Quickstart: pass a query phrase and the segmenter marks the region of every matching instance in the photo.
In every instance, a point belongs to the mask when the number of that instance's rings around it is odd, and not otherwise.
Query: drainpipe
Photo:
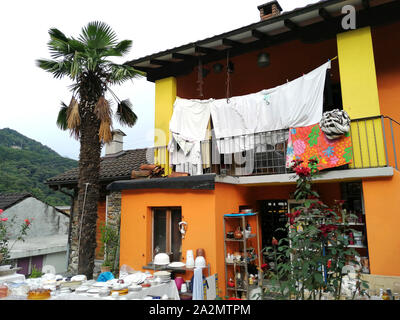
[[[71,241],[71,231],[73,218],[74,208],[74,202],[75,198],[74,194],[71,194],[63,190],[62,190],[60,185],[58,185],[58,190],[71,198],[71,202],[69,218],[68,239],[67,247],[66,264],[66,270],[68,270],[69,260],[70,251]]]

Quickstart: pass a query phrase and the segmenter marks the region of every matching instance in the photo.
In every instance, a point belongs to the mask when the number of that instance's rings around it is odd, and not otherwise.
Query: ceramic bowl
[[[169,256],[165,253],[158,253],[154,258],[154,264],[157,265],[168,265],[170,262]]]

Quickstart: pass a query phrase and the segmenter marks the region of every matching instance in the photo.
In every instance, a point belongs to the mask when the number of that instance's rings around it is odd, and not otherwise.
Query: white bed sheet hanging
[[[207,100],[185,99],[177,97],[174,106],[173,114],[170,123],[170,130],[172,137],[168,147],[170,154],[170,165],[176,165],[176,172],[186,172],[192,175],[202,174],[201,141],[205,140],[207,131],[207,127],[210,119],[210,106],[209,102],[214,99]]]
[[[171,118],[169,127],[171,132],[177,134],[182,138],[188,141],[201,141],[205,139],[207,127],[210,119],[210,106],[209,102],[213,101],[213,99],[206,100],[184,99],[177,97],[173,107],[173,113]]]
[[[308,126],[317,123],[321,120],[323,112],[323,97],[327,70],[331,68],[331,61],[328,62],[308,73],[294,80],[279,86],[270,89],[264,90],[260,92],[265,98],[267,106],[260,109],[259,118],[257,125],[256,132],[262,132]]]
[[[329,61],[319,67],[297,79],[276,87],[247,95],[233,97],[229,99],[214,99],[202,100],[177,98],[174,104],[174,111],[170,123],[170,130],[175,140],[179,143],[181,150],[170,148],[172,163],[180,167],[190,167],[190,163],[196,167],[184,170],[184,172],[200,172],[201,162],[200,141],[205,139],[209,119],[212,118],[217,146],[220,153],[225,154],[236,153],[255,149],[258,152],[264,152],[269,140],[275,144],[283,142],[287,137],[287,135],[278,134],[270,139],[257,134],[296,127],[308,126],[321,121],[323,110],[323,95],[326,76],[326,72],[331,66],[331,62]]]
[[[229,99],[220,99],[209,102],[218,148],[221,154],[233,153],[255,149],[259,152],[266,148],[262,144],[263,137],[257,133],[267,132],[311,125],[320,121],[323,111],[323,95],[327,69],[331,67],[330,60],[328,62],[308,73],[288,83],[252,94],[234,97]],[[273,139],[276,144],[284,141],[284,137],[279,134]]]

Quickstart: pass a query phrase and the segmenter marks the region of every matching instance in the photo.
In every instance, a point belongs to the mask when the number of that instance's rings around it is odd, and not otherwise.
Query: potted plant
[[[104,256],[104,260],[101,266],[101,272],[114,272],[114,265],[117,257],[117,253],[119,245],[119,231],[117,227],[111,224],[102,224],[100,227],[101,236],[100,240],[102,245],[100,251]]]

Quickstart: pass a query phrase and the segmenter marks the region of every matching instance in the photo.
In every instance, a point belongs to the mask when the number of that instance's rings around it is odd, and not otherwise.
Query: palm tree
[[[112,63],[109,58],[122,56],[129,52],[132,44],[130,40],[118,41],[115,33],[105,22],[89,22],[83,29],[78,38],[68,37],[57,29],[53,28],[49,30],[50,39],[48,43],[51,59],[40,59],[36,61],[37,66],[52,74],[56,78],[70,77],[73,83],[70,88],[72,92],[72,97],[69,105],[62,103],[57,120],[57,125],[64,130],[69,130],[73,137],[80,141],[78,193],[79,223],[80,227],[78,259],[78,273],[86,275],[90,280],[93,276],[96,242],[97,203],[99,198],[99,177],[101,146],[112,139],[112,121],[113,115],[121,124],[132,127],[137,119],[129,100],[120,100],[109,87],[143,75],[142,73],[125,64]],[[104,96],[109,92],[116,103],[116,110],[113,114],[112,102]]]

